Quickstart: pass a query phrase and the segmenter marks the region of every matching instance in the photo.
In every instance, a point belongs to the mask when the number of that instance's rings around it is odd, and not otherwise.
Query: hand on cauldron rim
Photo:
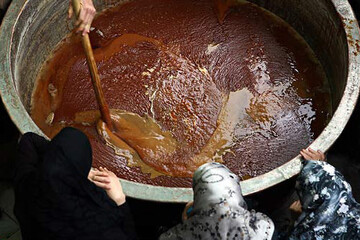
[[[91,32],[90,31],[91,24],[96,14],[96,10],[92,1],[93,0],[81,0],[80,4],[81,6],[80,13],[77,21],[75,24],[77,28],[76,32],[82,32],[83,37],[87,33]],[[69,1],[69,7],[68,14],[69,20],[72,16],[74,11],[72,5],[72,0]]]
[[[109,198],[113,200],[118,206],[122,205],[126,200],[125,194],[123,192],[121,184],[119,180],[115,174],[105,168],[100,167],[99,169],[90,170],[88,177],[88,179],[92,182],[97,186],[105,190]]]
[[[306,148],[308,149],[302,149],[300,152],[300,153],[304,159],[308,160],[325,161],[326,161],[326,159],[324,153],[319,150],[316,151],[310,148]]]

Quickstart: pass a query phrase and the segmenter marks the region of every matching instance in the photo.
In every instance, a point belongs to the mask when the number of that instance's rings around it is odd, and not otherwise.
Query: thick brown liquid
[[[101,123],[97,123],[102,134],[97,134],[96,123],[98,116],[96,102],[79,37],[72,35],[63,43],[45,66],[40,76],[33,97],[32,117],[42,130],[52,138],[62,127],[71,125],[80,128],[89,136],[94,151],[94,166],[104,166],[114,171],[120,177],[134,181],[164,186],[190,187],[191,182],[190,175],[202,163],[210,161],[222,161],[234,172],[246,177],[253,177],[274,169],[298,154],[299,150],[307,146],[322,130],[331,116],[331,100],[326,78],[320,65],[311,50],[289,26],[271,14],[250,3],[234,5],[233,1],[216,2],[209,0],[190,1],[162,0],[137,0],[120,5],[101,14],[93,23],[95,30],[90,34],[105,96],[117,125],[119,138],[112,138]]]

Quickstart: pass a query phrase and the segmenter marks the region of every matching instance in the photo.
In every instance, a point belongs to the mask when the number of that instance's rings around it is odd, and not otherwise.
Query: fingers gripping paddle
[[[90,40],[88,35],[86,32],[86,34],[82,36],[82,43],[86,57],[90,73],[93,86],[95,93],[96,99],[100,109],[101,117],[102,119],[110,130],[113,130],[113,125],[111,120],[109,108],[105,100],[101,85],[100,78],[99,76],[97,67],[93,53]],[[81,7],[80,0],[72,0],[72,4],[75,14],[76,18],[80,17],[79,16]]]

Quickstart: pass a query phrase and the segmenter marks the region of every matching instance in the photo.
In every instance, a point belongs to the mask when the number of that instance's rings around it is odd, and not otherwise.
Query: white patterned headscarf
[[[182,223],[176,226],[160,236],[160,239],[223,239],[266,240],[271,239],[274,231],[274,225],[270,218],[263,214],[252,211],[248,211],[246,204],[242,196],[239,178],[223,165],[218,163],[207,163],[198,168],[194,174],[193,179],[194,200],[193,211],[193,215]]]

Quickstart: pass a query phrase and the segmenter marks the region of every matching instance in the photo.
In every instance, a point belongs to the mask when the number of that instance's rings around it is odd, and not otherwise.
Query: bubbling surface
[[[79,35],[72,34],[60,44],[41,72],[33,96],[31,114],[36,124],[51,138],[66,125],[76,127],[87,133],[93,148],[94,167],[104,166],[115,172],[121,178],[154,185],[176,187],[191,187],[191,174],[202,164],[211,161],[222,162],[244,179],[265,173],[283,164],[298,154],[299,150],[307,146],[325,127],[331,116],[331,102],[329,86],[323,70],[311,49],[291,27],[276,16],[253,4],[245,2],[236,4],[232,1],[215,2],[208,0],[191,1],[161,0],[134,0],[105,11],[96,18],[90,35],[105,97],[110,107],[116,131],[111,133],[99,119],[99,113]]]

